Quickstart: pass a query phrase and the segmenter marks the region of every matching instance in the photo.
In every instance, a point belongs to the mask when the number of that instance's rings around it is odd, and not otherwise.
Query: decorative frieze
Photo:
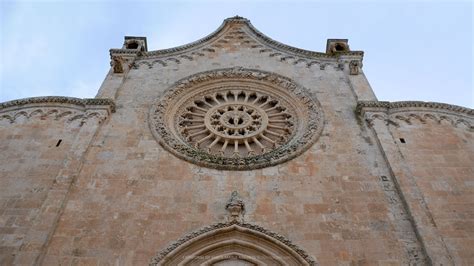
[[[402,121],[406,124],[421,123],[425,123],[430,120],[440,123],[445,120],[455,127],[462,125],[469,130],[474,130],[474,110],[469,108],[448,104],[431,102],[411,101],[397,102],[375,101],[359,101],[355,111],[359,114],[371,125],[373,124],[374,120],[381,120],[398,127]]]
[[[340,62],[339,58],[344,57],[349,57],[357,59],[357,68],[353,68],[351,73],[357,73],[362,67],[361,63],[363,56],[363,51],[351,51],[348,49],[347,40],[345,40],[344,47],[336,52],[323,53],[310,51],[289,46],[276,41],[268,37],[253,27],[249,20],[239,17],[234,17],[225,20],[223,24],[214,32],[204,38],[186,45],[173,48],[140,53],[136,59],[136,62],[132,64],[132,68],[136,69],[145,66],[152,68],[156,66],[167,67],[169,64],[160,64],[156,59],[163,61],[171,60],[176,63],[180,64],[182,57],[191,60],[195,60],[210,53],[214,53],[232,43],[236,43],[247,49],[258,51],[258,53],[267,54],[270,58],[274,58],[281,62],[286,62],[294,65],[301,64],[309,68],[314,65],[319,65],[319,70],[324,70],[326,66],[331,65],[337,70],[341,70],[345,67],[340,64],[349,64],[349,61]],[[133,51],[128,52],[123,49],[119,50],[114,49],[110,53],[132,53]]]
[[[0,103],[0,120],[6,120],[11,123],[15,123],[19,117],[23,117],[27,119],[37,118],[43,120],[50,118],[56,120],[64,120],[69,123],[70,122],[79,120],[83,123],[90,118],[97,118],[101,123],[111,112],[115,112],[115,105],[113,101],[109,99],[83,99],[68,97],[59,97],[51,96],[49,97],[37,97],[21,99]]]
[[[111,112],[115,112],[115,104],[112,99],[100,98],[83,98],[85,99],[71,97],[57,96],[46,96],[42,97],[34,97],[19,99],[14,100],[0,103],[0,113],[5,109],[13,107],[17,107],[25,105],[36,104],[46,104],[53,103],[66,104],[70,104],[82,107],[91,106],[106,106],[110,108]]]

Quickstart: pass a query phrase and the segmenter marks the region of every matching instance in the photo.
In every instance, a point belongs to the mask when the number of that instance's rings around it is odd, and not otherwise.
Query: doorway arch
[[[254,224],[244,223],[236,221],[232,221],[227,223],[219,223],[205,227],[189,234],[167,247],[153,258],[151,265],[188,265],[219,266],[278,265],[318,265],[316,261],[303,250],[284,237]]]

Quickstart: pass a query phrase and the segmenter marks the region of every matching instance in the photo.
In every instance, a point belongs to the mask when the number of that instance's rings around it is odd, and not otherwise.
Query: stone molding
[[[253,50],[257,50],[259,53],[266,54],[270,57],[276,59],[280,62],[286,62],[294,65],[301,64],[309,68],[314,65],[318,65],[320,70],[324,70],[328,65],[332,66],[337,70],[342,70],[344,64],[349,65],[350,61],[359,61],[358,68],[362,67],[363,51],[348,51],[331,54],[311,51],[297,48],[286,45],[272,39],[257,30],[247,19],[236,16],[225,20],[221,26],[215,31],[204,38],[188,44],[172,48],[146,52],[138,54],[137,60],[130,65],[136,69],[142,66],[146,66],[152,68],[158,64],[163,67],[168,67],[167,61],[173,62],[179,64],[184,59],[191,61],[196,60],[199,56],[204,56],[208,53],[213,53],[224,44],[234,40]],[[114,50],[110,52],[117,52],[130,54],[131,52]],[[231,28],[236,24],[240,26],[239,28]]]
[[[137,55],[137,53],[141,52],[136,49],[126,49],[112,48],[114,49],[110,49],[109,52],[111,55],[114,54],[119,54],[133,56]]]
[[[285,52],[294,54],[298,55],[302,57],[313,58],[335,58],[338,56],[333,56],[326,53],[310,51],[286,45],[275,40],[274,40],[262,33],[253,26],[247,18],[236,16],[225,19],[221,26],[213,32],[205,37],[196,41],[180,46],[172,48],[153,51],[150,51],[143,54],[144,57],[169,54],[180,52],[191,49],[203,44],[206,44],[213,39],[219,36],[224,30],[228,26],[235,24],[239,24],[247,26],[250,30],[251,33],[264,43],[277,50],[281,50]],[[363,51],[349,51],[347,52],[341,52],[338,54],[352,55],[356,55],[363,56]]]
[[[247,230],[259,236],[264,235],[266,239],[271,241],[278,246],[283,247],[281,248],[291,250],[293,254],[296,254],[302,263],[309,265],[319,265],[316,261],[302,249],[291,241],[286,238],[286,237],[257,225],[249,223],[242,223],[236,220],[231,220],[233,221],[222,223],[216,223],[202,228],[196,231],[190,233],[171,244],[160,252],[154,257],[152,259],[150,265],[162,265],[164,261],[167,257],[181,248],[190,245],[193,241],[214,231],[223,230],[221,229]]]
[[[65,119],[66,122],[71,122],[79,119],[83,123],[90,118],[95,117],[99,118],[99,122],[100,122],[107,118],[111,112],[115,112],[115,105],[112,99],[89,98],[83,99],[70,97],[54,96],[48,96],[46,97],[36,97],[21,99],[0,103],[0,120],[7,120],[11,123],[15,123],[18,117],[24,116],[28,119],[37,117],[41,119],[52,118],[55,120]]]
[[[462,124],[470,131],[474,130],[474,110],[469,108],[442,103],[415,101],[390,102],[384,101],[359,101],[356,108],[356,112],[362,117],[372,126],[374,119],[382,120],[389,124],[399,127],[401,122],[405,122],[407,124],[411,124],[415,121],[422,123],[426,123],[427,120],[432,120],[440,124],[444,120],[449,122],[452,126],[457,127]]]
[[[85,99],[71,97],[59,96],[44,96],[42,97],[33,97],[13,100],[1,103],[0,104],[0,113],[4,109],[15,106],[28,105],[28,104],[47,103],[71,104],[83,107],[90,106],[107,106],[110,108],[111,112],[115,112],[115,104],[112,99],[102,98],[83,98]]]
[[[190,162],[203,166],[219,169],[234,170],[247,170],[272,166],[290,160],[305,151],[318,139],[324,125],[324,117],[319,104],[304,87],[300,86],[290,79],[274,73],[236,67],[202,72],[182,79],[175,83],[151,108],[149,118],[149,123],[152,133],[162,146],[175,155]],[[173,118],[179,110],[169,111],[174,108],[182,108],[176,103],[185,95],[189,95],[192,91],[196,90],[195,94],[207,89],[207,84],[219,82],[220,85],[230,80],[250,84],[254,86],[260,86],[266,90],[271,89],[283,93],[288,97],[292,97],[288,101],[298,106],[295,121],[295,129],[290,137],[270,151],[246,157],[228,157],[208,152],[192,145],[178,134],[177,125],[179,118]]]

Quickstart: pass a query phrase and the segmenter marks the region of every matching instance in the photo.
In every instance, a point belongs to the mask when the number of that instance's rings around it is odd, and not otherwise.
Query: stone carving
[[[99,106],[106,106],[110,108],[111,112],[115,112],[115,104],[112,99],[100,98],[87,98],[83,99],[70,97],[56,96],[46,96],[44,97],[34,97],[14,100],[0,103],[0,113],[4,109],[26,105],[33,104],[63,104],[76,105],[81,107],[92,106],[96,105]]]
[[[15,123],[19,117],[23,117],[27,119],[37,118],[43,120],[50,118],[56,120],[64,120],[68,123],[78,120],[80,120],[82,125],[89,119],[94,117],[99,119],[97,121],[102,122],[107,117],[103,113],[99,112],[90,111],[86,112],[71,111],[67,108],[63,109],[53,108],[43,108],[39,109],[35,108],[36,109],[29,109],[18,111],[4,113],[0,114],[0,121],[5,120],[9,121],[11,123]]]
[[[218,223],[207,226],[191,233],[171,244],[156,255],[151,261],[150,265],[168,265],[169,261],[173,261],[175,259],[182,260],[188,256],[182,256],[182,254],[186,254],[186,248],[192,246],[197,246],[199,247],[200,243],[207,243],[202,239],[215,239],[229,232],[236,232],[237,234],[242,236],[251,235],[253,239],[259,239],[260,247],[266,246],[272,250],[269,251],[277,250],[284,251],[281,253],[283,259],[292,258],[297,261],[299,261],[299,265],[319,265],[316,261],[302,249],[280,234],[270,231],[260,226],[248,223],[242,223],[236,220],[233,220],[225,223]],[[179,253],[180,255],[178,259],[172,255]],[[282,260],[281,264],[286,265],[289,263]],[[187,265],[187,263],[180,261],[185,265]],[[241,232],[246,232],[243,234],[238,234]],[[203,258],[208,256],[199,256]],[[256,256],[260,254],[255,254]]]
[[[199,73],[179,81],[169,89],[163,98],[152,107],[149,118],[151,130],[162,146],[180,158],[205,166],[220,169],[242,170],[266,167],[286,161],[305,151],[319,136],[323,126],[323,115],[318,103],[305,89],[291,80],[273,73],[241,68],[230,68]]]
[[[181,117],[179,125],[181,132],[188,142],[192,143],[197,148],[203,147],[209,153],[218,153],[222,156],[245,157],[263,153],[274,148],[279,143],[287,139],[292,133],[294,121],[292,114],[286,106],[277,99],[265,94],[247,90],[238,91],[232,90],[223,90],[211,95],[199,96],[189,103]]]
[[[387,109],[406,108],[406,109],[415,107],[445,110],[460,113],[458,114],[474,115],[474,110],[469,108],[449,104],[432,102],[414,101],[386,102],[388,101],[359,101],[357,105],[356,111],[361,114],[362,109],[374,109],[382,110]]]
[[[124,59],[120,56],[112,56],[111,65],[113,67],[114,73],[123,73],[124,71],[123,67]]]
[[[342,56],[349,56],[362,60],[363,52],[359,51],[342,50],[335,53],[324,53],[305,50],[285,45],[266,36],[252,26],[248,19],[232,17],[225,20],[223,24],[214,32],[204,38],[189,44],[173,48],[147,52],[144,52],[137,57],[138,62],[132,65],[132,69],[145,65],[151,68],[155,66],[157,62],[147,62],[147,60],[159,58],[164,61],[171,60],[179,64],[179,58],[185,57],[189,60],[195,60],[197,57],[204,56],[208,53],[215,53],[216,48],[222,48],[224,44],[232,42],[239,44],[251,49],[256,49],[261,53],[268,53],[268,56],[276,59],[281,62],[287,62],[293,64],[297,64],[304,61],[309,68],[316,63],[320,65],[320,70],[324,70],[326,65],[332,65],[336,70],[341,68],[337,62],[338,58]],[[117,54],[121,53],[128,54],[136,54],[136,50],[124,49],[119,50],[121,51],[111,50],[111,53]],[[359,64],[359,70],[363,65]],[[163,67],[168,66],[160,64]]]
[[[111,61],[111,65],[114,73],[123,73],[128,70],[136,67],[135,62],[136,59],[142,57],[147,50],[147,44],[146,37],[125,36],[123,47],[120,49],[111,49],[109,50]],[[147,62],[150,68],[153,66]],[[125,66],[128,67],[126,70]]]
[[[349,65],[350,71],[350,75],[358,75],[360,70],[360,61],[356,60],[351,60]]]
[[[43,120],[49,118],[56,120],[66,119],[64,120],[69,123],[73,121],[80,120],[82,124],[87,120],[93,117],[97,118],[100,123],[107,117],[109,112],[115,112],[115,105],[113,101],[109,99],[82,99],[67,97],[35,97],[31,98],[21,99],[2,103],[0,103],[0,122],[5,119],[11,123],[15,123],[19,117],[23,117],[27,119],[38,118]]]
[[[114,49],[110,49],[109,52],[111,56],[114,55],[120,54],[125,56],[129,56],[132,57],[139,54],[139,55],[143,55],[143,53],[139,53],[140,51],[136,49],[122,49],[112,48]]]
[[[441,103],[412,101],[400,102],[395,102],[359,101],[356,110],[372,127],[374,120],[382,120],[397,127],[400,126],[400,120],[407,124],[412,124],[414,120],[420,123],[425,123],[430,120],[440,123],[445,120],[453,126],[458,127],[462,125],[468,130],[474,130],[474,109]]]
[[[240,197],[237,191],[233,191],[231,195],[231,197],[228,201],[226,205],[226,209],[229,213],[229,220],[231,221],[236,220],[243,221],[243,215],[245,211],[245,205],[243,201]]]

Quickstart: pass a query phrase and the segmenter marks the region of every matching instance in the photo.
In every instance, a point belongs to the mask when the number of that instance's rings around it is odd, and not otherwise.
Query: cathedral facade
[[[271,39],[253,27],[246,18],[227,18],[216,31],[201,40],[171,49],[148,51],[146,38],[127,36],[121,49],[110,49],[111,68],[95,98],[87,99],[54,96],[29,98],[0,103],[0,265],[400,265],[474,265],[474,113],[472,109],[441,103],[415,101],[399,102],[378,101],[362,70],[363,52],[351,50],[347,39],[328,39],[326,52],[314,52],[291,47]]]

